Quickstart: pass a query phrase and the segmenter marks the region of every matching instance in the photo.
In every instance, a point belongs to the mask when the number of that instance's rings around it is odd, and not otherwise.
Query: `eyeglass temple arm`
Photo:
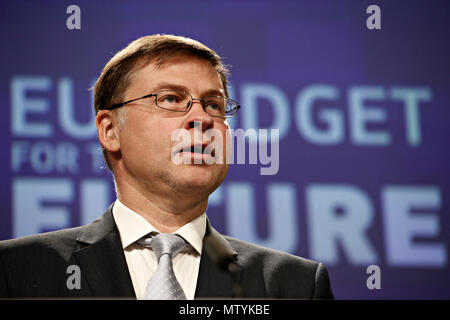
[[[135,101],[146,98],[154,96],[156,96],[156,94],[149,94],[135,99],[129,100],[125,102],[114,104],[107,108],[103,108],[106,110],[112,110],[118,108]]]

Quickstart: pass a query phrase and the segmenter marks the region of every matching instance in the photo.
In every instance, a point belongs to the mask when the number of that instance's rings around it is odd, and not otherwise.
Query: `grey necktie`
[[[158,265],[157,269],[147,284],[146,288],[145,297],[146,300],[185,300],[186,297],[182,288],[175,276],[173,269],[172,258],[189,244],[181,237],[177,235],[166,233],[161,233],[149,238],[143,238],[138,242],[148,248],[152,248],[158,260]]]

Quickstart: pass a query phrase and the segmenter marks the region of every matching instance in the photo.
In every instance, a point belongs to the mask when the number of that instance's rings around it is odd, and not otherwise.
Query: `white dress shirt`
[[[113,207],[113,217],[118,228],[126,260],[137,299],[144,299],[146,287],[147,283],[157,268],[157,260],[155,255],[151,249],[141,246],[135,242],[152,231],[160,232],[156,228],[151,225],[147,220],[137,213],[127,207],[117,199]],[[173,233],[181,236],[192,246],[176,255],[173,259],[173,267],[175,275],[185,293],[187,299],[191,300],[194,299],[199,269],[204,235],[206,231],[206,215],[204,212],[202,215],[178,229]]]

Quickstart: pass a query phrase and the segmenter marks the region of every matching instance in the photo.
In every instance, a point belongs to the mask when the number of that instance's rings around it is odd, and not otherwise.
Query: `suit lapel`
[[[230,273],[220,269],[209,254],[203,248],[202,252],[195,296],[197,298],[221,298],[225,297],[228,298],[233,297],[233,280]],[[211,226],[209,221],[207,218],[207,228],[203,244],[207,237],[212,237],[216,241],[221,242],[230,255],[237,256],[237,252],[233,249],[225,238]],[[237,273],[237,281],[239,281],[240,275],[240,268]]]
[[[119,233],[113,218],[111,205],[100,219],[84,227],[77,239],[79,246],[74,252],[74,258],[80,267],[82,276],[86,281],[94,297],[125,297],[136,298],[122,246]],[[215,263],[206,250],[202,250],[195,296],[197,298],[228,298],[233,296],[233,280],[229,272],[222,271]],[[214,241],[221,242],[230,255],[237,257],[237,252],[233,249],[225,238],[211,226],[208,219],[205,238],[212,237]],[[240,281],[240,268],[236,274],[236,280]]]
[[[74,253],[75,258],[80,267],[82,276],[86,279],[88,285],[95,297],[135,297],[133,286],[129,273],[119,234],[112,215],[112,204],[100,219],[86,226],[83,231],[79,236],[77,240],[80,246]]]

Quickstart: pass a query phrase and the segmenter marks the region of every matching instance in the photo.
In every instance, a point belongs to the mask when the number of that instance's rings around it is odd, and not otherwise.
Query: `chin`
[[[226,169],[217,167],[213,167],[206,165],[189,165],[189,167],[182,169],[178,178],[183,180],[184,184],[188,185],[192,188],[197,188],[207,190],[215,189],[219,185],[221,184],[225,177],[228,167]]]

